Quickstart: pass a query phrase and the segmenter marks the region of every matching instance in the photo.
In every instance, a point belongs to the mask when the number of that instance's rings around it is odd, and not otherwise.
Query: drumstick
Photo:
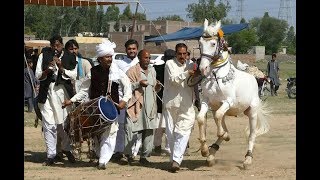
[[[107,101],[108,99],[114,103],[115,105],[119,106],[119,104],[113,101],[110,95],[108,95],[105,97]]]

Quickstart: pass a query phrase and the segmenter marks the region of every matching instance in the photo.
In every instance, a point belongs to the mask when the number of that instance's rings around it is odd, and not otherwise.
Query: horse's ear
[[[220,30],[221,26],[221,20],[219,20],[216,24],[216,25]]]
[[[221,27],[221,20],[217,21],[219,22],[216,22],[214,26],[212,32],[213,30],[213,35],[217,35],[219,30]]]
[[[206,30],[208,26],[208,21],[205,17],[204,24],[204,30]]]

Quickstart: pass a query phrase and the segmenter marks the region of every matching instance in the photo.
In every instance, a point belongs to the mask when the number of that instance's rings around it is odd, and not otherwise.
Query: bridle
[[[212,36],[202,36],[202,37],[205,41],[209,41],[215,39],[217,39],[217,43],[215,51],[213,55],[202,53],[201,54],[201,58],[205,57],[206,58],[210,61],[210,65],[212,69],[218,69],[228,64],[230,54],[229,53],[225,55],[225,58],[223,55],[225,43],[223,38],[218,37],[220,36],[214,35]],[[211,71],[213,75],[219,86],[218,79],[222,79],[223,81],[224,82],[230,80],[232,77],[234,72],[232,68],[230,66],[230,70],[226,77],[218,77],[216,76],[216,72],[213,70]],[[203,76],[202,79],[204,78],[208,78],[209,75],[205,76]]]
[[[201,58],[205,57],[205,58],[209,59],[210,63],[210,67],[211,65],[213,69],[221,67],[225,65],[226,60],[228,60],[228,56],[227,55],[224,59],[221,52],[221,50],[223,50],[224,45],[222,41],[224,41],[218,35],[208,36],[204,36],[203,34],[202,38],[206,41],[215,40],[217,40],[217,44],[213,55],[208,54],[204,53],[201,53]],[[215,74],[213,70],[214,76]]]
[[[220,65],[222,63],[226,61],[221,61],[220,57],[222,57],[220,51],[222,49],[221,46],[221,38],[219,36],[215,35],[211,36],[212,35],[208,36],[202,35],[204,36],[200,36],[206,41],[209,41],[215,39],[217,40],[217,44],[215,49],[215,53],[213,55],[204,53],[201,52],[200,57],[201,58],[205,57],[210,60],[210,65],[213,66],[215,67],[213,68],[217,68],[216,65]],[[194,78],[190,76],[187,81],[189,87],[190,86],[194,86],[200,83],[202,80],[207,78],[207,76],[201,75],[200,79],[195,82],[197,83],[188,83]],[[213,70],[213,74],[217,80],[216,75]],[[224,63],[222,66],[218,66],[221,67],[228,63]]]

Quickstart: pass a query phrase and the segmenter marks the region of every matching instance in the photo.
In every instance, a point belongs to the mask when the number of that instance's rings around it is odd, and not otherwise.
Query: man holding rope
[[[180,169],[180,165],[183,159],[184,154],[191,132],[193,126],[195,121],[195,111],[193,105],[194,92],[194,88],[187,85],[187,79],[195,74],[195,70],[193,68],[193,63],[191,60],[187,60],[187,46],[183,43],[178,43],[175,48],[176,53],[176,57],[167,61],[165,66],[164,81],[163,102],[163,109],[162,113],[164,118],[166,122],[166,132],[168,139],[170,147],[171,152],[170,157],[171,166],[169,170],[172,172],[176,172]]]
[[[127,119],[125,126],[126,134],[126,138],[125,142],[126,146],[124,151],[128,159],[128,163],[131,163],[129,158],[132,156],[132,147],[134,144],[133,136],[137,134],[141,134],[142,140],[142,150],[139,162],[144,165],[150,164],[146,157],[149,157],[153,147],[153,131],[159,125],[156,123],[157,107],[157,97],[156,93],[160,90],[161,86],[159,81],[157,81],[156,76],[156,72],[154,68],[150,64],[150,54],[147,50],[143,49],[138,54],[139,63],[132,67],[126,72],[132,84],[133,95],[132,96],[128,103],[127,114],[128,114]]]

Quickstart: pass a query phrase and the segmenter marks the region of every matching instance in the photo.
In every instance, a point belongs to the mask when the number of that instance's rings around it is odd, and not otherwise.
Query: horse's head
[[[220,52],[223,48],[223,44],[221,43],[223,38],[223,32],[221,29],[221,21],[219,20],[218,22],[208,25],[208,21],[209,20],[205,19],[204,24],[204,28],[203,33],[199,40],[201,52],[201,62],[199,67],[202,74],[202,75],[206,76],[209,72],[210,68],[210,64],[212,64],[216,61],[218,61],[221,56],[221,52]]]

